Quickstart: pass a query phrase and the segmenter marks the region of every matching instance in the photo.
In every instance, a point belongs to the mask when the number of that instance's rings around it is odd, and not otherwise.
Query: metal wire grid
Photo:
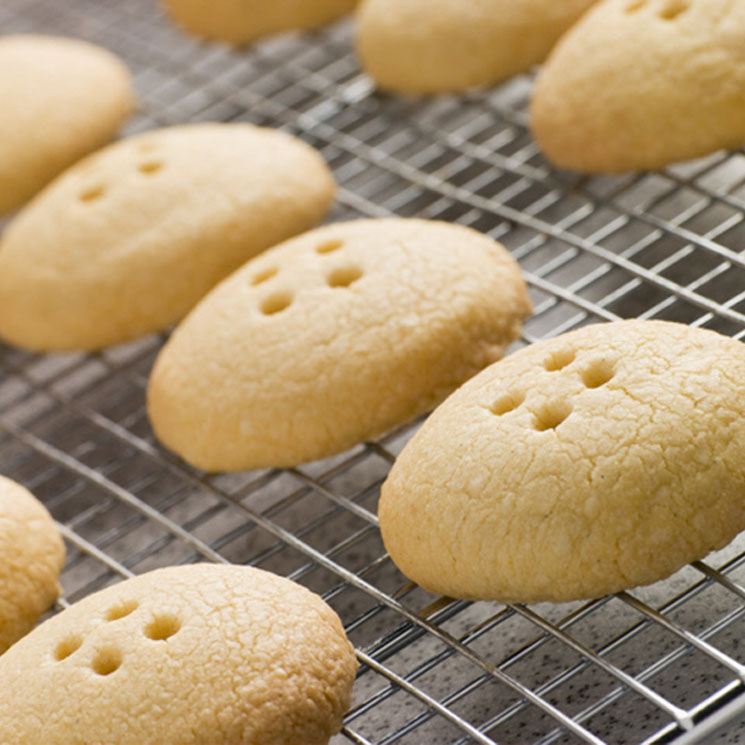
[[[103,586],[154,567],[200,560],[250,563],[291,577],[322,594],[341,614],[362,666],[340,743],[470,742],[644,742],[697,741],[745,707],[745,654],[738,644],[745,624],[745,540],[657,585],[588,603],[528,607],[458,601],[431,596],[404,580],[384,553],[375,514],[378,490],[396,454],[416,428],[416,423],[335,458],[295,469],[226,475],[197,473],[157,446],[143,411],[146,377],[163,339],[155,336],[96,355],[39,356],[0,346],[0,471],[28,486],[45,502],[62,529],[69,547],[60,608]],[[348,23],[311,35],[280,37],[243,52],[193,42],[165,23],[148,0],[104,1],[2,0],[0,30],[65,33],[88,38],[122,55],[134,72],[143,107],[129,131],[188,121],[254,121],[298,133],[321,150],[341,183],[335,219],[364,215],[416,215],[472,225],[502,241],[522,263],[536,308],[521,344],[551,336],[591,321],[633,316],[678,320],[740,337],[745,333],[745,263],[738,249],[744,234],[745,160],[742,154],[721,154],[659,174],[587,179],[552,171],[542,160],[525,126],[531,77],[520,77],[493,91],[414,102],[378,96],[353,59]],[[730,729],[720,742],[737,742],[739,730]]]

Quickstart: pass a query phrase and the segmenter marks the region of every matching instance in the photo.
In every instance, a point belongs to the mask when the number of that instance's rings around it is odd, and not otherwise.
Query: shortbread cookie
[[[7,478],[0,476],[0,654],[30,630],[41,615],[53,604],[59,593],[59,576],[64,560],[64,545],[52,518],[42,504],[23,487]]]
[[[149,385],[149,413],[156,433],[163,443],[195,466],[210,470],[233,470],[292,465],[334,454],[431,409],[462,382],[502,355],[507,345],[519,335],[522,321],[531,308],[517,263],[495,241],[468,228],[424,220],[363,220],[326,226],[287,242],[246,264],[211,293],[179,327],[158,358]]]
[[[532,127],[537,140],[549,160],[561,167],[591,172],[618,172],[637,169],[654,169],[676,161],[705,155],[722,148],[738,148],[745,143],[745,3],[728,0],[604,0],[589,12],[558,44],[538,78],[532,108]]]
[[[284,745],[291,743],[324,744],[339,729],[350,699],[357,663],[338,616],[320,597],[291,581],[252,567],[199,564],[156,570],[95,593],[48,620],[0,658],[3,694],[0,698],[0,741],[5,745],[86,745],[93,742],[123,745]]]
[[[72,167],[20,214],[7,229],[0,253],[0,337],[11,343],[39,350],[95,349],[159,330],[179,320],[212,286],[255,254],[314,225],[328,209],[335,192],[331,173],[319,154],[306,144],[284,133],[247,124],[198,124],[151,131],[115,144]]]
[[[103,145],[112,138],[133,107],[134,97],[130,75],[119,59],[104,49],[82,41],[64,38],[27,35],[13,35],[0,38],[0,100],[3,106],[0,121],[0,215],[20,206],[62,171],[82,157]]]
[[[202,0],[163,0],[163,4],[171,16],[187,30],[201,36],[230,42],[236,44],[246,44],[262,36],[286,30],[314,28],[323,25],[352,10],[358,0],[249,0],[213,0],[209,2]]]
[[[556,41],[596,0],[435,0],[363,0],[358,13],[358,51],[364,68],[383,89],[401,93],[424,94],[459,90],[478,85],[494,84],[543,60]]]
[[[384,543],[393,560],[406,576],[432,592],[456,597],[520,602],[561,601],[595,597],[663,579],[685,564],[727,544],[745,525],[745,344],[712,332],[667,322],[629,321],[590,326],[526,348],[484,370],[439,407],[401,453],[382,489],[379,514]]]

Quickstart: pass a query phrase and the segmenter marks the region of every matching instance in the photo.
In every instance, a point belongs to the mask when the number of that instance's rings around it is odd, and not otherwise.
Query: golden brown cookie
[[[337,453],[428,411],[465,380],[496,359],[520,333],[522,320],[532,310],[518,265],[497,242],[469,228],[438,222],[410,219],[382,219],[333,224],[292,239],[247,263],[218,287],[185,319],[161,352],[151,376],[148,395],[149,415],[160,441],[194,465],[207,470],[240,470],[268,466],[287,466]]]
[[[603,0],[567,33],[555,49],[538,77],[531,111],[533,133],[548,159],[558,166],[587,172],[613,172],[659,168],[672,162],[702,156],[723,148],[740,148],[745,142],[745,3],[728,0]]]
[[[401,453],[382,489],[379,514],[385,546],[403,574],[432,592],[458,597],[516,602],[561,601],[595,597],[663,579],[685,564],[727,544],[745,525],[745,344],[713,332],[666,322],[628,321],[590,326],[523,349],[488,368],[459,389],[437,409]]]
[[[30,630],[39,618],[53,603],[60,592],[59,576],[64,560],[64,545],[52,518],[42,504],[23,487],[7,478],[0,476],[0,654]]]
[[[192,33],[212,39],[223,40],[236,44],[247,44],[262,36],[293,29],[309,29],[323,25],[352,10],[358,0],[248,0],[213,0],[209,2],[202,0],[163,0],[163,4],[172,18]]]
[[[543,60],[557,40],[596,0],[429,0],[363,0],[358,13],[357,48],[364,68],[383,89],[401,93],[422,94],[461,90],[472,86],[494,84]]]
[[[0,36],[0,100],[3,106],[0,121],[0,215],[20,206],[68,166],[111,140],[135,104],[130,74],[120,60],[106,50],[86,42],[67,38],[29,35]]]
[[[5,745],[87,745],[93,742],[123,745],[286,745],[290,743],[325,744],[339,729],[350,699],[357,663],[338,616],[319,596],[284,578],[250,567],[200,564],[156,570],[97,592],[45,622],[0,658],[3,694],[0,698],[0,740]]]
[[[329,208],[334,192],[333,178],[323,159],[313,148],[288,134],[247,124],[197,124],[154,130],[116,143],[72,167],[9,224],[0,248],[0,337],[9,343],[40,350],[96,349],[165,328],[180,319],[216,283],[257,253],[314,225]]]

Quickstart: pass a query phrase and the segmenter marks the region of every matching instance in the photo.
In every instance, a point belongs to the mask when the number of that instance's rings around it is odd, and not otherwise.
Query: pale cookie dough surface
[[[52,518],[42,504],[23,487],[7,478],[0,476],[0,654],[30,630],[42,614],[53,604],[59,593],[59,576],[64,560],[64,545]]]
[[[320,155],[306,143],[281,132],[246,124],[198,124],[150,131],[114,144],[68,170],[11,222],[0,245],[0,336],[7,342],[39,350],[95,349],[159,330],[179,320],[221,279],[257,253],[316,224],[330,206],[334,191],[333,177]]]
[[[671,162],[702,156],[722,148],[740,148],[745,142],[745,3],[728,0],[604,0],[589,12],[557,45],[537,79],[531,113],[533,133],[548,159],[560,167],[592,172],[610,172],[659,168]]]
[[[16,208],[29,199],[64,169],[111,139],[134,106],[134,95],[129,72],[117,57],[103,49],[83,41],[66,38],[29,35],[0,36],[0,100],[3,106],[0,121],[0,215]]]
[[[557,39],[597,0],[457,0],[364,0],[358,12],[357,48],[364,68],[383,89],[403,93],[422,94],[461,90],[472,86],[494,84],[543,60]]]
[[[431,409],[464,381],[495,360],[520,333],[522,320],[532,310],[518,265],[498,243],[468,228],[424,220],[389,219],[356,221],[326,226],[287,242],[254,259],[216,288],[184,321],[161,352],[151,377],[147,402],[151,421],[160,440],[195,466],[210,470],[233,470],[292,465],[334,454]]]
[[[319,596],[284,578],[250,567],[198,564],[156,570],[95,593],[48,620],[0,658],[3,694],[0,698],[0,741],[5,745],[82,745],[112,743],[120,745],[322,745],[339,729],[350,699],[357,663],[338,616]]]
[[[590,326],[523,349],[493,365],[462,387],[436,410],[399,456],[382,490],[379,515],[385,546],[402,573],[431,591],[457,597],[523,602],[558,601],[595,597],[663,579],[685,564],[727,544],[745,525],[745,344],[714,333],[667,322],[630,321]]]
[[[162,0],[166,9],[173,19],[189,31],[208,38],[227,41],[236,44],[246,44],[262,36],[287,30],[314,28],[323,25],[352,10],[358,0],[213,0],[209,2],[202,0]]]

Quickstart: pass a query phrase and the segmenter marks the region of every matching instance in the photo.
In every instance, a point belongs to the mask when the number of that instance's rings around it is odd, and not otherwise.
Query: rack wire
[[[532,606],[473,603],[431,596],[400,575],[384,551],[377,526],[376,505],[380,486],[396,456],[420,421],[331,459],[292,469],[229,474],[200,473],[159,448],[152,435],[143,406],[147,375],[164,337],[156,335],[100,353],[45,356],[0,346],[0,471],[30,488],[49,508],[64,534],[69,551],[56,612],[97,589],[156,567],[198,561],[250,563],[293,578],[321,594],[340,613],[361,662],[354,700],[337,743],[646,743],[739,742],[745,701],[745,539],[653,586],[586,603]],[[151,0],[2,0],[0,31],[69,34],[100,43],[123,57],[134,73],[142,106],[127,132],[189,121],[249,121],[281,128],[306,139],[323,153],[341,186],[333,219],[396,214],[447,220],[475,227],[501,241],[522,264],[536,309],[518,346],[595,321],[634,317],[675,320],[741,337],[745,334],[745,158],[742,153],[720,153],[661,172],[589,179],[550,169],[526,129],[532,75],[519,76],[495,89],[418,101],[379,95],[354,60],[350,21],[310,34],[285,34],[242,51],[190,39],[169,24]]]

